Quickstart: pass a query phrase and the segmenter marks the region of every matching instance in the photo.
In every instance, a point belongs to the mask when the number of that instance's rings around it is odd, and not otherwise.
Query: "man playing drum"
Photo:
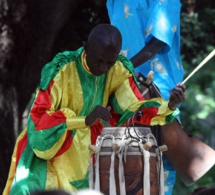
[[[109,102],[114,110],[120,115],[118,126],[124,124],[138,108],[144,110],[141,120],[144,125],[163,125],[173,120],[179,112],[176,107],[185,99],[185,85],[177,85],[171,92],[171,96],[168,103],[160,97],[149,100],[144,100],[137,86],[133,66],[130,61],[123,56],[119,55],[123,38],[117,28],[108,24],[100,24],[94,28],[89,36],[87,43],[82,47],[75,51],[67,51],[57,54],[51,62],[45,65],[42,71],[41,78],[37,93],[28,118],[28,122],[27,126],[20,135],[17,140],[12,158],[11,167],[6,187],[3,194],[20,195],[28,194],[32,191],[37,190],[44,190],[59,189],[70,192],[89,187],[88,180],[88,170],[90,155],[88,148],[89,144],[94,144],[103,127],[103,122],[110,120],[111,116],[110,111],[106,108]]]

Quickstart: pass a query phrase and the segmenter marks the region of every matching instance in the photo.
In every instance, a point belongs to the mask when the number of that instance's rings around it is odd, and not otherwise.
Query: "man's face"
[[[100,76],[108,71],[115,63],[119,54],[120,49],[118,49],[108,46],[110,47],[106,47],[96,44],[98,45],[91,46],[87,46],[86,55],[87,53],[86,61],[87,59],[87,64],[90,69],[91,73],[97,76]]]

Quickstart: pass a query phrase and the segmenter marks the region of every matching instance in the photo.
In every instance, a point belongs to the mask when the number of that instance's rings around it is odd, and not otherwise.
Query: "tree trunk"
[[[72,12],[81,0],[32,0],[28,1],[20,0],[0,0],[0,82],[0,124],[1,128],[0,135],[0,195],[3,192],[8,174],[12,152],[14,147],[15,140],[17,136],[23,113],[29,101],[32,94],[36,88],[39,82],[40,74],[42,67],[50,60],[53,48],[53,45],[60,31],[67,22]]]
[[[98,23],[109,22],[107,15],[107,11],[105,6],[106,0],[90,1],[74,0],[0,0],[0,95],[0,124],[1,128],[0,135],[0,192],[1,195],[7,179],[12,153],[18,132],[22,130],[21,125],[23,113],[28,105],[32,95],[39,83],[40,75],[42,67],[53,58],[55,54],[63,50],[72,50],[77,49],[88,36],[88,34],[94,25]]]

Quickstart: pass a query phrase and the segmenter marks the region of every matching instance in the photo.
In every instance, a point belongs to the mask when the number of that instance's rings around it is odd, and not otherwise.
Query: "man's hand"
[[[91,113],[86,117],[85,122],[86,125],[89,126],[93,125],[97,120],[101,119],[106,122],[108,122],[110,120],[111,116],[110,111],[109,113],[110,109],[111,108],[105,108],[101,106],[97,105]]]
[[[175,110],[181,102],[185,99],[186,93],[186,87],[183,85],[179,83],[180,84],[177,84],[175,88],[171,90],[170,94],[169,101],[168,105],[171,110]]]

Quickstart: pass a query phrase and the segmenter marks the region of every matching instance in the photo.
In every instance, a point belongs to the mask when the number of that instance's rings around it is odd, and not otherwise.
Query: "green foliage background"
[[[214,99],[215,95],[215,57],[214,57],[192,77],[186,82],[187,92],[186,101],[181,104],[181,119],[184,127],[193,135],[197,137],[215,149],[215,103]],[[215,2],[211,0],[204,1],[196,0],[195,3],[194,12],[190,15],[187,10],[188,8],[187,0],[182,0],[181,25],[181,55],[185,72],[185,79],[215,47]],[[215,167],[212,167],[203,177],[193,184],[189,186],[184,185],[178,177],[176,183],[173,195],[189,195],[195,188],[204,187],[215,186]]]

